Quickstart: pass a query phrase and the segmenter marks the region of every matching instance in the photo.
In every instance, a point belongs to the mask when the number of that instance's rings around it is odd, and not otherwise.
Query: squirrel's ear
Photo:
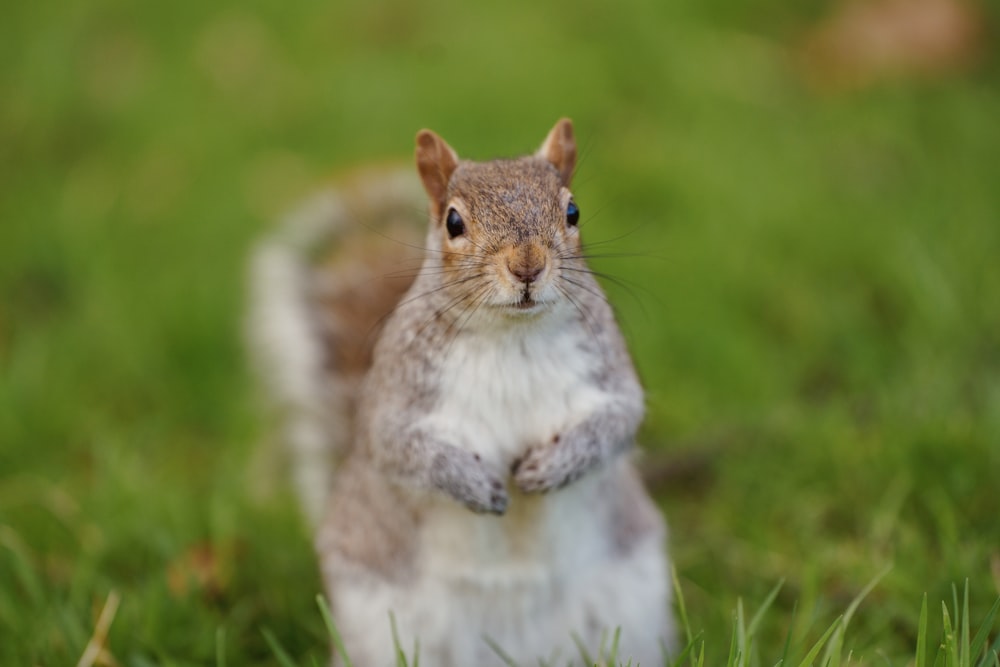
[[[451,176],[458,164],[458,157],[454,150],[440,137],[432,131],[425,129],[419,132],[416,137],[416,149],[415,154],[417,167],[425,189],[431,201],[435,215],[439,217],[446,202],[447,188]]]
[[[563,118],[558,121],[546,138],[537,154],[552,164],[558,171],[564,185],[569,187],[575,165],[577,152],[571,119]]]

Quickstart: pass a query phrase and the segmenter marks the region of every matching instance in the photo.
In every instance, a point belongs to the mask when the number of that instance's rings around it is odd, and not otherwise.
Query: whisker
[[[385,323],[399,308],[424,298],[429,297],[448,288],[481,278],[484,274],[477,274],[445,283],[405,299],[397,303],[395,307],[376,321],[371,328],[371,332],[375,331]],[[440,312],[442,314],[452,307],[452,301]],[[457,302],[461,300],[462,294],[453,301]]]
[[[649,257],[655,257],[647,253],[631,252],[617,252],[595,253],[589,253],[585,252],[583,253],[559,256],[560,259],[573,260],[577,259],[588,260],[593,259],[616,258]]]
[[[486,300],[492,291],[492,286],[488,283],[483,285],[475,297],[471,299],[470,303],[455,322],[454,330],[443,353],[445,357],[448,355],[455,341],[464,329],[466,324]]]
[[[473,258],[478,258],[481,256],[473,253],[463,253],[452,250],[447,250],[431,248],[421,245],[413,244],[393,237],[369,225],[359,221],[358,224],[365,227],[374,234],[405,247],[428,253],[435,253],[441,255],[454,255]],[[418,261],[423,261],[423,258],[413,258]]]
[[[480,273],[447,282],[413,296],[399,303],[397,307],[408,304],[436,293],[454,286],[463,284],[470,281],[482,278],[485,274]]]
[[[412,344],[417,344],[421,341],[421,337],[426,329],[434,323],[442,319],[444,315],[460,304],[468,295],[462,294],[448,302],[443,308],[433,310],[431,313],[418,328],[415,332],[412,340]]]
[[[658,298],[649,288],[644,285],[613,276],[605,273],[588,269],[587,271],[579,271],[589,273],[606,281],[625,291],[635,302],[639,307],[645,317],[648,318],[648,313],[644,301],[637,293],[640,291],[649,297],[658,300]]]
[[[465,235],[466,242],[467,241],[477,249],[481,251],[481,255],[477,255],[479,256],[492,254],[488,249],[480,245],[474,241],[467,235]]]
[[[420,275],[446,275],[460,272],[472,269],[479,269],[490,265],[485,262],[479,262],[477,263],[464,263],[450,267],[438,267],[424,268],[415,270],[411,269],[406,269],[386,274],[382,276],[386,278],[409,277],[415,278]]]
[[[648,219],[644,219],[627,231],[609,239],[604,239],[593,241],[588,241],[585,245],[605,244],[626,238],[647,227],[653,222]],[[588,223],[593,219],[605,211],[605,207],[602,207],[587,218]]]
[[[600,345],[600,339],[596,329],[593,317],[565,287],[557,284],[555,288],[570,302],[580,315],[583,322],[589,331],[595,343],[595,347],[600,350],[602,354],[607,354],[604,350],[604,346]]]
[[[583,290],[598,298],[604,302],[610,304],[605,294],[603,294],[600,290],[592,288],[584,283],[572,279],[562,275],[562,280]]]
[[[479,298],[487,289],[487,285],[482,285],[468,293],[463,293],[452,299],[442,308],[436,310],[425,320],[416,333],[417,339],[433,323],[442,320],[446,314]],[[436,333],[429,340],[437,344],[449,344],[456,334],[459,327],[459,321],[467,311],[468,307],[461,309],[442,330]]]

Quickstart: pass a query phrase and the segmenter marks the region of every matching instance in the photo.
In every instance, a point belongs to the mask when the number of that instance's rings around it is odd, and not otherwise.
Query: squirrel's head
[[[576,159],[576,149],[571,121],[563,119],[555,125],[535,155],[481,162],[461,160],[446,142],[430,130],[422,130],[416,137],[416,164],[430,201],[431,226],[428,245],[436,256],[429,259],[441,272],[443,286],[453,284],[474,296],[480,305],[520,314],[540,312],[566,299],[565,270],[576,270],[580,263],[579,212],[569,188]]]

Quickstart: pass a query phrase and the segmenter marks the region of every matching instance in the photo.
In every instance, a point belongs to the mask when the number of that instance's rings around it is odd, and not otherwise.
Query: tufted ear
[[[430,130],[424,129],[419,132],[416,137],[416,149],[415,154],[417,167],[425,189],[430,199],[434,216],[439,218],[446,203],[447,187],[451,176],[458,164],[458,157],[454,150],[440,137]]]
[[[575,165],[577,152],[572,123],[568,118],[562,118],[556,124],[546,138],[537,154],[552,164],[558,171],[564,186],[569,187]]]

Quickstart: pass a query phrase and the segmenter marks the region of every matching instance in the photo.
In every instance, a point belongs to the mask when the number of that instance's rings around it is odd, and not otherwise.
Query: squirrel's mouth
[[[547,298],[539,298],[539,289],[534,285],[524,285],[516,293],[510,294],[501,307],[509,313],[519,315],[526,315],[535,314],[547,309],[552,305],[552,301]]]
[[[530,309],[535,307],[538,303],[532,296],[529,286],[526,285],[520,296],[520,300],[514,305],[519,309]]]
[[[527,312],[535,310],[544,305],[533,297],[529,291],[525,290],[520,296],[519,300],[509,305],[511,309],[521,312]]]

